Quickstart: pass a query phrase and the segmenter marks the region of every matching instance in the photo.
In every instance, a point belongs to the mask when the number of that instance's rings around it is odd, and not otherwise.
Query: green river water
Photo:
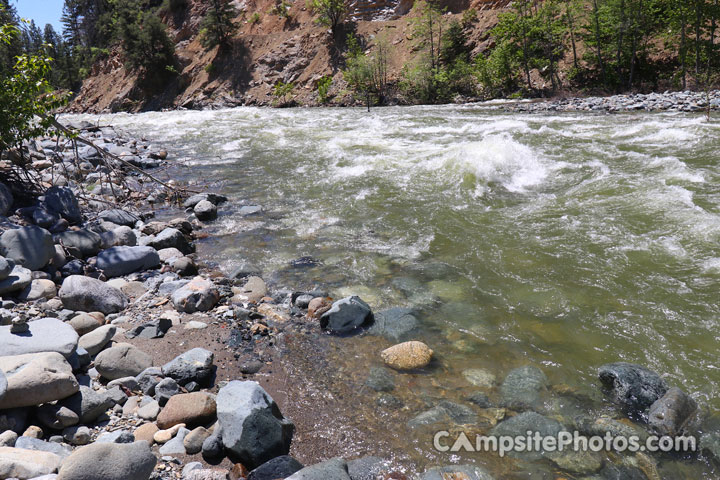
[[[526,115],[505,113],[489,105],[375,109],[244,109],[82,117],[108,124],[166,147],[185,166],[174,171],[182,180],[212,184],[230,199],[210,229],[216,235],[200,244],[199,254],[225,271],[246,260],[258,266],[273,284],[298,289],[320,285],[336,297],[357,293],[375,309],[406,305],[422,310],[420,337],[437,351],[447,376],[461,379],[463,368],[484,368],[501,378],[513,367],[530,364],[540,367],[554,384],[564,384],[592,398],[597,395],[597,367],[606,362],[623,361],[639,363],[659,372],[670,385],[682,387],[708,412],[720,410],[720,123],[689,114],[578,114]],[[710,465],[686,466],[686,478],[717,478]],[[312,255],[321,265],[303,270],[288,268],[290,260]],[[255,204],[263,206],[261,215],[242,217],[240,207]]]

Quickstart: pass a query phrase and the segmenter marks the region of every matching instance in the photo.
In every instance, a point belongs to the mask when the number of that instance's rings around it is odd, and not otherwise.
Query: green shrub
[[[330,27],[333,32],[337,32],[337,27],[343,22],[347,13],[347,5],[344,0],[307,0],[306,5],[307,9],[312,13],[318,15],[317,23],[326,27]]]
[[[474,8],[469,8],[463,12],[461,23],[463,28],[469,28],[473,26],[478,20],[477,10]]]
[[[329,90],[333,80],[331,75],[325,75],[318,80],[317,85],[318,96],[320,103],[326,103],[328,100],[328,96]]]
[[[258,12],[254,12],[251,16],[249,20],[250,25],[251,24],[255,24],[259,22],[261,17],[260,18],[260,14]]]
[[[286,82],[278,81],[273,88],[273,95],[275,98],[275,103],[281,106],[288,104],[289,98],[292,94],[294,89],[294,83],[292,82],[284,83]]]

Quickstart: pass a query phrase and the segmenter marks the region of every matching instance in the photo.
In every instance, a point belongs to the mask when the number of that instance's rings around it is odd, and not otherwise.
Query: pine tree
[[[237,30],[237,27],[233,21],[237,14],[236,10],[229,0],[211,0],[211,4],[201,24],[201,43],[207,50],[219,45],[222,48],[228,47],[232,38]]]

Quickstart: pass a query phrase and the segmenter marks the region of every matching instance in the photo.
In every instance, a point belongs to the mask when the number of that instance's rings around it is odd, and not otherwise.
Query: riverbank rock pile
[[[520,102],[503,108],[510,111],[524,113],[559,112],[604,112],[613,113],[638,111],[655,112],[663,111],[674,112],[706,112],[708,108],[712,111],[720,110],[720,91],[714,90],[708,93],[687,91],[641,94],[616,95],[605,97],[577,97],[545,101],[529,102]]]

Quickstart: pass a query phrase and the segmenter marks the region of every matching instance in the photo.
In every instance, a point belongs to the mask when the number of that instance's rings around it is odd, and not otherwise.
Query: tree
[[[365,54],[354,34],[348,34],[347,41],[348,49],[345,56],[346,67],[343,71],[343,77],[358,98],[362,98],[366,104],[369,112],[371,104],[384,102],[387,95],[388,75],[388,60],[389,48],[386,40],[382,38],[377,41],[374,49],[369,55]]]
[[[0,118],[0,153],[21,147],[23,142],[46,133],[50,128],[53,120],[47,113],[63,104],[64,98],[53,94],[48,79],[52,59],[43,55],[20,54],[10,71],[0,72],[0,109],[4,113]],[[11,46],[19,34],[18,28],[13,24],[5,23],[0,28],[0,44]],[[1,11],[6,11],[0,6]]]
[[[207,50],[219,45],[222,48],[229,46],[230,41],[237,30],[237,27],[233,21],[237,14],[236,10],[229,0],[211,0],[211,4],[201,24],[201,43]]]
[[[318,15],[317,23],[330,28],[334,35],[335,34],[339,25],[343,22],[347,13],[347,7],[346,0],[308,0],[306,6],[311,13]]]

